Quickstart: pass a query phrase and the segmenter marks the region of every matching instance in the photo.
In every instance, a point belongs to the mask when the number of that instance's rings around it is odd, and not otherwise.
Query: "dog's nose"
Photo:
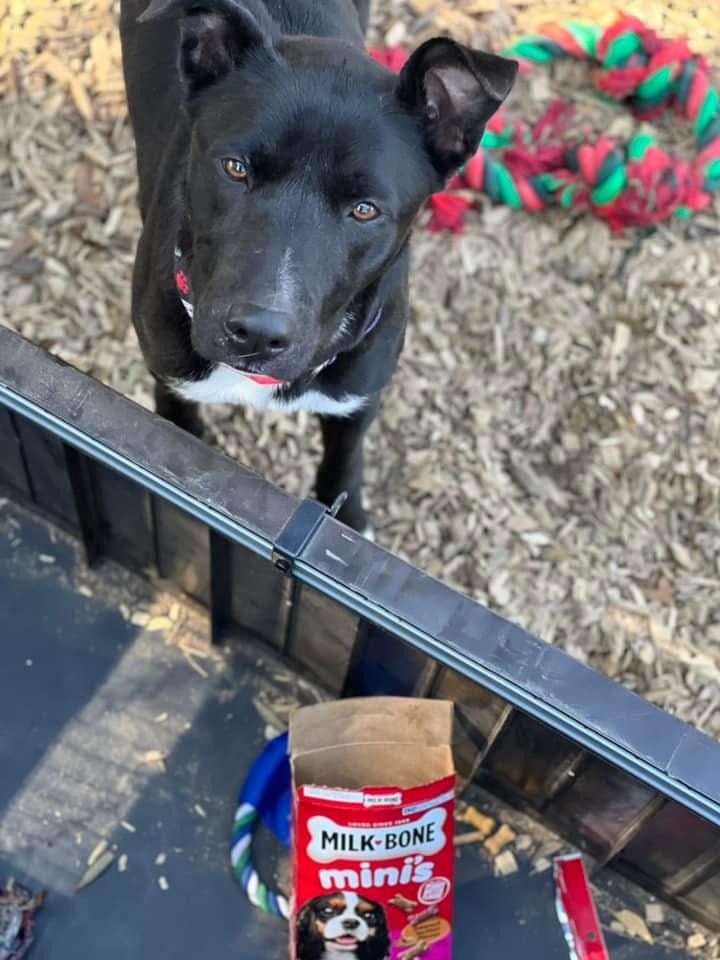
[[[275,355],[286,349],[290,344],[291,317],[285,313],[265,309],[251,305],[241,310],[236,310],[227,317],[224,324],[226,332],[235,347],[240,348],[243,353],[251,354]]]
[[[343,929],[350,931],[355,930],[359,927],[360,923],[357,919],[347,919],[342,922]]]

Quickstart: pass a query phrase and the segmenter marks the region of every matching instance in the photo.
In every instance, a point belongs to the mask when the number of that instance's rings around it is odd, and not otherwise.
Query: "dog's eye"
[[[380,215],[379,209],[372,203],[368,201],[361,201],[352,208],[351,215],[357,222],[368,222],[377,219]]]
[[[247,180],[249,176],[249,169],[248,165],[244,160],[235,158],[225,158],[221,161],[224,172],[232,180],[238,182],[243,182]]]

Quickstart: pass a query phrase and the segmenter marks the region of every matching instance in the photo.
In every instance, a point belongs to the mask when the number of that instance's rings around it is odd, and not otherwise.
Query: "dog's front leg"
[[[155,397],[156,413],[197,437],[203,437],[203,425],[197,404],[186,400],[180,397],[166,384],[160,380],[155,381]]]
[[[371,0],[352,0],[357,11],[363,36],[366,35],[369,23]]]
[[[330,506],[344,490],[348,496],[338,515],[338,519],[360,532],[365,532],[368,526],[367,515],[362,504],[363,466],[363,442],[365,433],[375,418],[379,408],[379,394],[370,399],[364,408],[351,416],[343,418],[331,417],[321,417],[324,451],[323,458],[317,474],[316,494],[319,501]]]

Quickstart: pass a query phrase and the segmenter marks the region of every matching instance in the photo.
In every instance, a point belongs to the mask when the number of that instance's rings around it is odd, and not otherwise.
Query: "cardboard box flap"
[[[308,785],[358,790],[368,787],[382,787],[406,789],[427,784],[454,773],[452,750],[449,745],[422,747],[416,744],[395,743],[391,744],[364,744],[329,747],[293,756],[292,764],[295,786]]]
[[[453,706],[451,701],[395,697],[367,697],[339,700],[300,708],[293,714],[290,726],[290,751],[293,758],[304,752],[361,743],[399,743],[420,745],[425,748],[450,744],[452,740]]]

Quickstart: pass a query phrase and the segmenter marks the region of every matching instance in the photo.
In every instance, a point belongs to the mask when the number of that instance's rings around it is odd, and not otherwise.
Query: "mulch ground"
[[[563,213],[532,216],[483,203],[459,238],[416,231],[412,313],[407,348],[369,443],[367,493],[379,542],[713,735],[720,736],[720,224],[717,207],[687,222],[613,235],[600,220]],[[149,407],[151,386],[129,320],[129,274],[139,230],[132,140],[124,101],[115,3],[103,0],[0,0],[0,321]],[[548,19],[608,20],[608,4],[417,0],[383,0],[373,13],[372,42],[411,45],[438,31],[501,50],[510,39]],[[290,418],[216,408],[207,416],[211,440],[297,495],[309,492],[319,453],[319,435],[312,417]],[[536,117],[555,95],[572,100],[583,129],[626,137],[634,124],[625,110],[598,104],[584,67],[560,65],[522,80],[508,109]],[[685,35],[718,65],[716,4],[637,2],[624,6],[669,35]],[[657,124],[662,141],[681,152],[692,148],[689,131],[673,120]]]

